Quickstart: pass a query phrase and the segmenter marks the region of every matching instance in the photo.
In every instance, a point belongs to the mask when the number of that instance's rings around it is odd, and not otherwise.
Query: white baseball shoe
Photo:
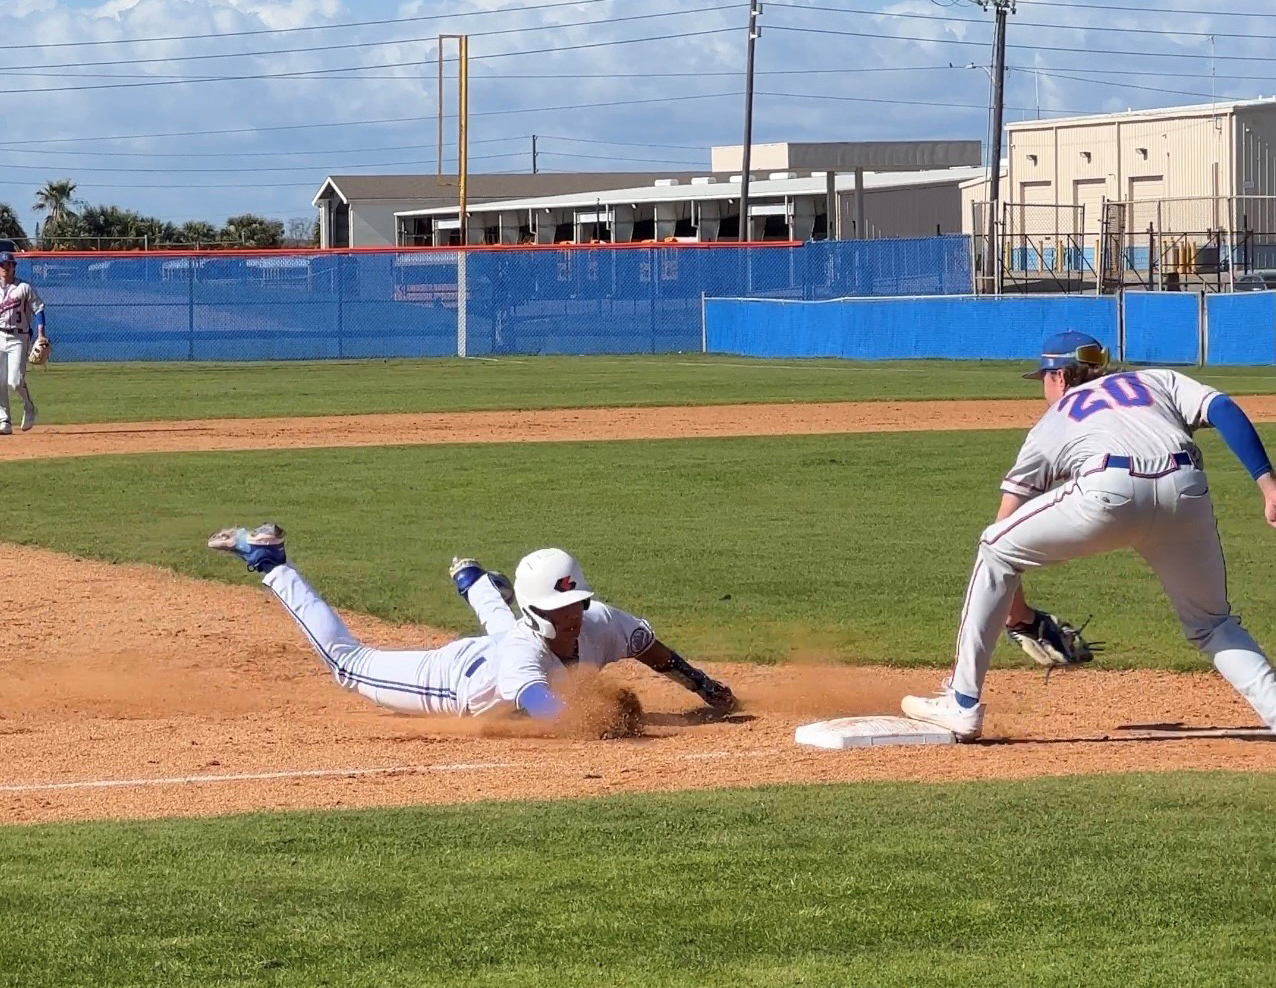
[[[11,435],[13,432],[12,426],[10,422],[6,420],[7,421],[0,422],[0,435]]]
[[[985,705],[981,702],[970,708],[961,707],[947,681],[935,697],[905,696],[901,702],[901,708],[906,717],[950,730],[959,741],[973,741],[981,736]]]

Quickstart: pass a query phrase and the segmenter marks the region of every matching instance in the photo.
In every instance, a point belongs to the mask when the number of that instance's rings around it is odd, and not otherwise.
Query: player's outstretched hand
[[[1271,527],[1276,527],[1276,480],[1271,473],[1266,473],[1258,479],[1257,483],[1264,499],[1264,515],[1267,522]]]

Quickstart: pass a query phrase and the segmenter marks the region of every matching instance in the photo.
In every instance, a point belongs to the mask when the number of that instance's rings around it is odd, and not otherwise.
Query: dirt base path
[[[862,402],[585,409],[184,421],[41,426],[29,433],[0,438],[0,460],[109,454],[491,442],[531,442],[831,434],[838,433],[1027,428],[1043,413],[1041,401],[995,400],[987,401]],[[1257,422],[1276,422],[1276,396],[1241,397],[1240,403]]]
[[[1168,721],[1214,731],[1255,726],[1254,714],[1215,676],[1086,671],[1056,676],[1047,689],[1034,671],[995,672],[990,683],[989,744],[826,752],[795,746],[791,735],[798,724],[833,716],[895,712],[901,694],[934,689],[939,673],[806,665],[782,667],[710,666],[741,695],[746,709],[725,723],[702,723],[689,696],[635,664],[613,678],[638,690],[649,718],[644,737],[618,742],[521,736],[512,726],[388,715],[335,685],[279,606],[259,587],[210,585],[154,568],[83,561],[36,549],[6,546],[0,556],[0,591],[9,617],[0,634],[0,823],[222,814],[253,810],[381,806],[859,779],[949,780],[1175,768],[1276,770],[1276,746],[1248,737],[1189,738],[1155,727]],[[386,625],[361,615],[348,616],[356,633],[372,642],[407,645],[442,640],[433,629]],[[33,602],[22,587],[32,571],[58,593]]]

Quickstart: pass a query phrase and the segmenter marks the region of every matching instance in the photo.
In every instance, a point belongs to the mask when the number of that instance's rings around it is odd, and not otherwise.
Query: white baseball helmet
[[[585,577],[577,560],[567,552],[556,548],[546,548],[533,551],[522,558],[516,568],[514,584],[515,597],[524,616],[536,633],[545,638],[552,638],[556,633],[552,623],[544,617],[544,613],[578,602],[584,602],[586,607],[594,592]]]

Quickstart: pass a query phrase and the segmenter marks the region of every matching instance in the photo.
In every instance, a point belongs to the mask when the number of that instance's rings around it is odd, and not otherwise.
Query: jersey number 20
[[[1144,407],[1152,404],[1153,398],[1146,386],[1132,372],[1107,376],[1101,379],[1101,387],[1068,393],[1059,403],[1059,410],[1066,411],[1071,419],[1077,422],[1083,421],[1092,415],[1116,406],[1121,408]]]

